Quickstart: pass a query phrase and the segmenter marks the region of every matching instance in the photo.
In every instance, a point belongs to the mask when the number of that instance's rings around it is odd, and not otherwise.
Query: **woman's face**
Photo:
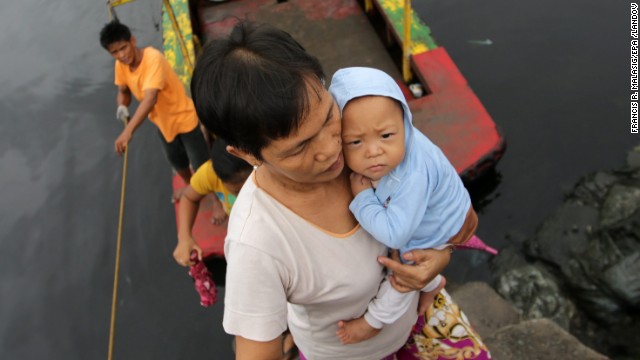
[[[339,109],[328,91],[318,82],[307,84],[309,99],[309,110],[307,116],[302,120],[298,129],[293,131],[288,137],[275,140],[262,150],[263,164],[275,177],[284,182],[294,182],[300,184],[308,184],[319,183],[335,179],[343,172],[344,164],[341,142],[341,118]]]

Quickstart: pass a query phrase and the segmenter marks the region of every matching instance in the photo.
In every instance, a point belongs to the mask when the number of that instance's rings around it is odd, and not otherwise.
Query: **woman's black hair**
[[[261,150],[273,140],[287,136],[298,129],[300,120],[306,116],[309,110],[309,95],[317,96],[317,92],[310,94],[307,89],[307,84],[316,81],[320,88],[324,82],[324,72],[317,58],[311,55],[287,33],[279,29],[265,25],[259,26],[249,22],[239,22],[228,37],[214,40],[206,45],[196,64],[191,85],[192,95],[199,119],[209,131],[226,140],[228,144],[249,153],[262,161]]]
[[[117,20],[112,20],[103,27],[100,32],[100,42],[103,48],[108,50],[108,46],[116,42],[121,41],[130,41],[132,35],[129,28],[125,25],[121,23]]]
[[[216,138],[213,143],[210,150],[210,157],[212,161],[214,171],[219,178],[224,182],[228,182],[232,183],[237,182],[243,182],[246,180],[246,176],[252,171],[252,166],[245,161],[229,153],[226,149],[227,144],[222,138]]]

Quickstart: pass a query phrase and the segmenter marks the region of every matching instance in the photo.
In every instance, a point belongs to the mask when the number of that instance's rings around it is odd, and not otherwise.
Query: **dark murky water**
[[[0,144],[1,228],[0,273],[1,278],[0,339],[0,359],[106,359],[107,350],[122,162],[113,152],[113,141],[123,127],[115,118],[115,88],[113,84],[113,60],[99,45],[98,32],[108,18],[104,1],[65,0],[61,1],[2,2],[0,6],[2,74],[0,78],[0,112],[2,119],[2,140]],[[198,304],[197,295],[184,269],[175,265],[171,255],[175,240],[174,211],[169,201],[171,175],[152,124],[145,124],[135,135],[130,154],[115,347],[115,359],[181,359],[199,355],[222,359],[231,357],[230,339],[221,329],[221,305],[206,310]],[[139,0],[118,9],[121,20],[131,25],[139,42],[161,48],[161,33],[155,28],[160,21],[160,0]]]
[[[0,148],[0,354],[1,359],[91,359],[106,358],[122,161],[112,152],[112,143],[122,127],[115,119],[115,88],[112,84],[113,61],[98,44],[98,30],[108,20],[104,1],[33,1],[0,3],[0,62],[0,117],[3,121]],[[508,139],[508,149],[494,176],[473,190],[480,208],[479,236],[496,247],[526,238],[561,201],[564,193],[586,172],[622,165],[628,149],[640,142],[640,137],[629,135],[628,4],[572,0],[559,3],[547,0],[526,3],[492,0],[482,2],[426,0],[413,5],[431,27],[438,43],[445,46]],[[218,359],[231,358],[230,339],[221,328],[221,304],[203,310],[184,270],[174,264],[171,254],[175,241],[174,213],[169,201],[171,175],[152,126],[146,123],[136,134],[130,153],[115,355],[120,359],[180,359],[194,356]],[[119,9],[121,20],[131,25],[139,43],[161,47],[160,1],[140,0]],[[455,281],[489,278],[485,254],[459,252],[446,274]],[[479,45],[474,41],[490,39],[493,45]]]
[[[494,120],[503,130],[508,144],[506,153],[496,168],[497,175],[472,188],[479,211],[478,235],[487,242],[500,248],[511,242],[521,242],[533,233],[536,228],[561,202],[564,195],[582,175],[595,170],[615,168],[624,164],[628,150],[640,143],[639,134],[630,134],[629,75],[629,4],[622,2],[580,1],[576,0],[562,1],[543,0],[531,2],[513,2],[501,0],[473,1],[456,0],[446,1],[413,1],[415,8],[429,25],[438,44],[445,47]],[[489,272],[484,253],[458,252],[446,273],[452,281],[486,279]],[[478,45],[488,39],[492,45]]]

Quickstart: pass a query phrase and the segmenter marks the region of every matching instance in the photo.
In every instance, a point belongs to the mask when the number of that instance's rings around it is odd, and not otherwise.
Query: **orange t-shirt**
[[[167,142],[172,142],[177,135],[191,131],[197,126],[198,121],[193,102],[187,95],[185,90],[177,75],[162,54],[151,46],[143,49],[142,61],[136,70],[132,72],[128,66],[116,61],[115,66],[115,84],[127,86],[138,101],[142,101],[144,97],[144,91],[150,89],[158,89],[157,102],[149,114],[149,118],[158,128]]]

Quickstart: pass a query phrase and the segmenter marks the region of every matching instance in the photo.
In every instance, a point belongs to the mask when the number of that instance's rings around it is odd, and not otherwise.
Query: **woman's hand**
[[[389,278],[392,285],[395,289],[401,292],[408,292],[413,290],[420,291],[428,283],[446,268],[450,260],[450,251],[448,248],[443,250],[427,249],[421,249],[409,251],[403,255],[405,260],[414,262],[415,265],[401,264],[397,250],[392,253],[392,258],[384,257],[378,257],[379,262],[394,273]]]

